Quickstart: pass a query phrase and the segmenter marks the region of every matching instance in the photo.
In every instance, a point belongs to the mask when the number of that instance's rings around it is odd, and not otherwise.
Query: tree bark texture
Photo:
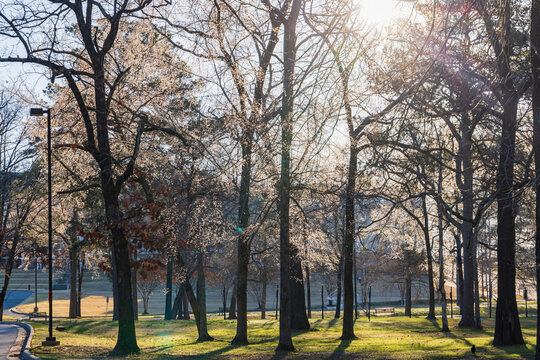
[[[78,317],[82,317],[81,313],[82,285],[84,273],[85,263],[85,258],[84,253],[79,253],[79,258],[81,258],[81,260],[78,265],[79,266],[78,279],[77,303],[76,308],[76,316]]]
[[[183,287],[180,285],[177,291],[177,293],[174,300],[171,311],[171,319],[173,320],[182,318],[183,314],[182,307]]]
[[[411,275],[409,270],[407,268],[407,272],[405,278],[405,316],[411,317],[412,315],[412,280]]]
[[[131,286],[132,292],[133,309],[134,315],[134,320],[138,320],[138,305],[137,284],[137,272],[136,268],[131,270],[131,274],[132,288]]]
[[[456,287],[457,295],[457,303],[460,308],[460,314],[461,314],[463,291],[463,276],[462,253],[462,244],[460,235],[458,233],[454,233],[454,237],[456,244],[456,275],[457,289]]]
[[[292,0],[290,13],[284,23],[283,66],[283,93],[281,115],[281,166],[279,188],[279,200],[278,205],[280,224],[280,303],[279,336],[277,350],[286,351],[293,351],[294,347],[292,342],[290,316],[291,307],[289,283],[290,271],[290,202],[291,180],[290,175],[291,149],[293,134],[294,100],[294,70],[296,62],[296,27],[301,7],[302,0]]]
[[[237,322],[236,334],[232,342],[234,344],[243,345],[248,344],[247,331],[247,297],[248,275],[248,268],[250,257],[250,240],[246,231],[249,224],[249,219],[250,215],[249,208],[249,201],[250,191],[253,133],[248,124],[244,129],[241,140],[242,154],[242,173],[240,187],[238,241],[237,240],[238,252],[237,274],[236,281],[236,296]]]
[[[463,291],[460,297],[461,302],[460,307],[462,317],[459,324],[460,327],[470,328],[475,327],[474,308],[474,272],[475,250],[473,227],[472,222],[463,220],[461,226],[463,253]],[[463,199],[462,212],[464,219],[473,219],[474,204],[473,193],[473,178],[472,149],[472,140],[470,134],[467,130],[470,126],[470,118],[468,114],[464,112],[461,116],[462,131],[459,149],[459,153],[462,165],[462,180],[460,190]]]
[[[351,137],[350,151],[345,206],[345,233],[343,247],[343,278],[344,300],[343,326],[341,340],[348,340],[356,338],[354,331],[354,295],[353,272],[353,261],[355,222],[355,210],[354,203],[356,192],[357,157],[358,151],[356,147],[356,140]]]
[[[233,290],[231,294],[231,299],[230,303],[228,319],[235,319],[237,318],[236,314],[237,312],[237,303],[236,299],[237,293],[237,284],[235,279]]]
[[[426,249],[426,253],[428,269],[428,273],[429,305],[429,309],[427,319],[435,320],[435,292],[434,287],[433,264],[433,259],[431,246],[431,242],[429,230],[429,226],[428,211],[426,201],[426,196],[422,196],[422,206],[424,222],[423,230]]]
[[[343,259],[344,253],[342,250],[339,260],[338,264],[337,279],[336,304],[336,308],[334,318],[338,319],[339,318],[341,317],[341,301],[342,295],[343,273]]]
[[[167,259],[166,274],[166,290],[165,307],[165,311],[164,320],[170,320],[173,318],[172,311],[172,288],[173,266],[173,258],[170,254]]]
[[[536,289],[537,299],[540,299],[540,0],[531,0],[531,27],[530,31],[531,49],[531,63],[533,83],[532,103],[533,111],[533,148],[535,159],[535,180],[536,204],[535,211],[536,231],[535,250],[536,278],[537,284]],[[536,313],[537,318],[536,325],[537,332],[536,335],[536,348],[535,359],[540,360],[540,306],[538,306]]]
[[[303,277],[302,264],[298,249],[295,244],[291,243],[290,246],[290,253],[291,257],[290,262],[290,272],[289,285],[291,297],[291,309],[290,314],[291,320],[291,329],[298,330],[310,330],[310,324],[307,315],[305,301],[305,293]]]
[[[438,289],[441,301],[441,319],[442,323],[441,330],[443,332],[449,332],[447,313],[447,302],[445,286],[444,247],[444,237],[443,219],[442,198],[442,184],[443,182],[442,165],[439,166],[438,187],[438,195],[439,197],[437,202],[438,226],[439,260],[439,284]],[[442,157],[439,153],[439,161],[442,162]]]
[[[15,260],[16,251],[20,238],[19,232],[16,231],[13,238],[13,242],[9,252],[8,258],[6,262],[5,268],[4,283],[2,288],[0,292],[0,321],[3,321],[3,317],[4,303],[6,296],[8,287],[12,272],[13,267]]]
[[[77,292],[77,282],[78,266],[79,268],[78,261],[78,256],[75,244],[72,242],[69,249],[70,271],[71,271],[70,284],[70,290],[69,313],[69,318],[77,318],[77,303],[78,299]]]
[[[306,283],[307,289],[307,303],[308,319],[312,318],[311,317],[311,287],[310,268],[308,264],[306,267],[306,279],[307,285]]]
[[[497,177],[497,187],[498,191],[497,204],[497,212],[498,222],[497,226],[498,244],[497,250],[498,276],[498,283],[495,330],[493,345],[511,345],[524,344],[519,318],[516,300],[515,278],[516,274],[515,261],[515,228],[513,188],[514,178],[515,144],[518,98],[509,97],[504,108],[501,142],[499,166]]]
[[[205,278],[204,261],[204,257],[200,251],[198,254],[198,260],[197,292],[198,314],[198,319],[196,319],[198,323],[199,336],[197,341],[203,341],[214,340],[208,333],[207,321],[206,302],[206,291],[205,287],[206,283]]]

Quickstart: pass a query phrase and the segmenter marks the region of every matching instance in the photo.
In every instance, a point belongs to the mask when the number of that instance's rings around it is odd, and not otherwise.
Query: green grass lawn
[[[362,317],[356,322],[355,331],[358,339],[353,341],[340,341],[341,320],[322,318],[318,311],[311,321],[313,331],[294,333],[293,341],[297,351],[290,354],[276,354],[274,350],[277,344],[278,324],[274,319],[268,320],[255,319],[256,314],[252,314],[249,323],[250,346],[236,347],[229,344],[235,333],[236,321],[214,318],[209,319],[209,332],[216,340],[209,342],[197,343],[195,321],[171,321],[167,322],[150,317],[142,318],[136,324],[139,345],[141,349],[141,355],[129,357],[134,359],[209,358],[278,359],[311,359],[315,358],[348,359],[358,358],[379,359],[470,359],[479,358],[502,359],[527,359],[534,355],[535,327],[536,318],[520,319],[527,346],[499,348],[491,346],[494,323],[493,319],[483,318],[483,330],[464,330],[456,328],[459,319],[450,319],[451,332],[446,334],[440,333],[440,320],[433,322],[425,319],[425,308],[416,308],[414,317],[410,319],[402,316],[370,318]],[[117,323],[103,319],[82,319],[55,322],[55,326],[64,325],[67,331],[54,333],[62,345],[52,348],[40,347],[41,342],[47,335],[47,323],[40,321],[31,322],[36,332],[32,345],[32,353],[43,359],[92,359],[105,357],[115,344]],[[477,353],[474,357],[470,351],[472,344],[476,345]]]

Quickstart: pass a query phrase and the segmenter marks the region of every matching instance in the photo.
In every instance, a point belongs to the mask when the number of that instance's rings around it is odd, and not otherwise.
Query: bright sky
[[[43,74],[49,72],[45,69],[37,66],[14,64],[0,64],[0,86],[9,87],[14,83],[18,86],[25,88],[27,94],[31,91],[40,98],[49,80]],[[358,0],[361,7],[362,16],[367,22],[368,26],[374,26],[380,30],[389,25],[398,18],[407,16],[407,6],[403,5],[411,0]]]
[[[404,1],[396,0],[360,0],[361,12],[368,23],[370,25],[378,27],[383,27],[389,25],[398,18],[405,15],[405,10],[403,4]]]
[[[44,99],[43,93],[48,83],[48,79],[44,74],[48,74],[48,70],[40,66],[28,64],[23,65],[17,64],[2,63],[0,66],[0,88],[12,89],[19,92],[29,99],[37,103]]]

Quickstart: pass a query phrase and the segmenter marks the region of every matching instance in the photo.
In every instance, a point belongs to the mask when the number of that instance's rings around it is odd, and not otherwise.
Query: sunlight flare
[[[398,18],[403,15],[403,8],[399,1],[395,0],[360,0],[361,14],[368,24],[372,26],[383,27],[389,25]]]

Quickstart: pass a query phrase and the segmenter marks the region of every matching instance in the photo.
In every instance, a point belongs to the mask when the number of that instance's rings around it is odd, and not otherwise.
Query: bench
[[[392,307],[376,307],[375,310],[374,315],[377,316],[391,316],[395,315],[395,309]]]
[[[42,317],[47,318],[47,313],[45,312],[33,312],[28,314],[29,320],[31,320],[33,318]]]

